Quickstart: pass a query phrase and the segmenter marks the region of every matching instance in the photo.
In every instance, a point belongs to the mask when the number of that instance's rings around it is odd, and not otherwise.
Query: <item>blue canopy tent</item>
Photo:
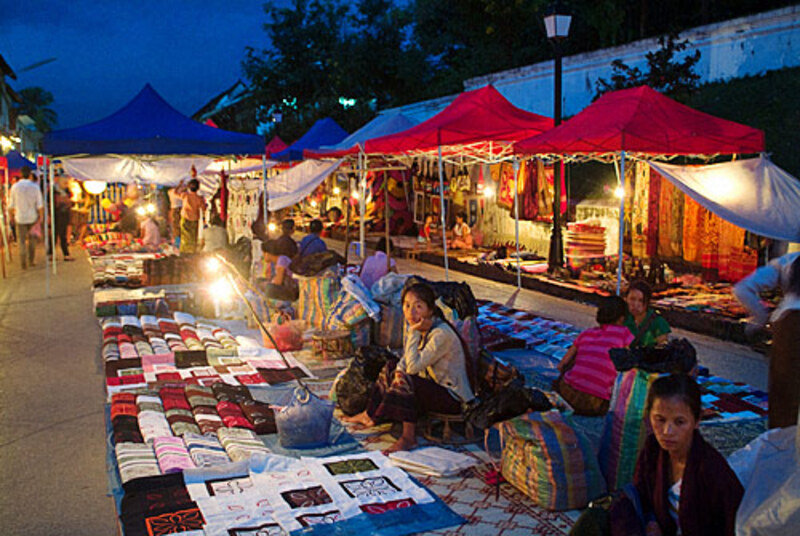
[[[8,171],[17,171],[26,166],[33,170],[34,170],[36,166],[34,162],[32,162],[23,156],[17,151],[10,151],[6,156]]]
[[[319,158],[323,157],[336,158],[354,154],[362,150],[367,140],[403,131],[418,123],[400,112],[395,112],[379,115],[337,144],[331,145],[324,145],[316,149],[305,149],[305,156],[311,158]]]
[[[148,83],[127,105],[105,118],[79,127],[54,131],[44,135],[43,146],[45,153],[60,159],[68,173],[84,180],[97,180],[107,182],[137,182],[174,186],[188,174],[193,164],[200,172],[216,157],[233,155],[264,155],[264,140],[260,136],[223,130],[199,123],[180,113],[163,99]],[[50,210],[52,218],[52,167],[50,173]],[[266,158],[262,156],[262,174],[266,182]],[[53,268],[55,273],[55,256],[53,256]]]
[[[167,103],[148,83],[134,99],[121,109],[104,119],[78,127],[54,131],[46,134],[42,143],[45,153],[53,156],[127,154],[146,155],[243,155],[264,154],[264,140],[260,136],[222,130],[199,123],[180,113]]]
[[[348,136],[348,133],[343,129],[331,118],[325,118],[318,121],[300,138],[284,150],[271,155],[272,159],[285,162],[303,160],[305,150],[315,150],[323,146],[333,145],[338,143]]]

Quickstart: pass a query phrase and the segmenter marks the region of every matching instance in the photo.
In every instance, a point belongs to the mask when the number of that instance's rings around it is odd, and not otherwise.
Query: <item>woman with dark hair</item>
[[[428,411],[456,414],[461,413],[463,404],[474,399],[467,370],[466,353],[463,342],[455,330],[444,318],[442,311],[435,303],[436,297],[432,288],[422,283],[415,283],[405,288],[402,295],[403,313],[407,324],[404,336],[404,350],[402,358],[398,361],[387,363],[373,388],[367,408],[363,413],[342,420],[369,427],[380,421],[399,421],[403,423],[402,435],[386,452],[413,449],[416,445],[416,421]]]
[[[452,229],[452,240],[448,247],[455,249],[472,249],[474,242],[470,226],[466,223],[467,215],[463,212],[459,212],[456,216],[456,222]]]
[[[652,289],[648,283],[642,280],[635,280],[629,286],[626,296],[626,301],[628,309],[624,324],[635,337],[630,347],[646,347],[666,344],[671,329],[665,319],[650,307],[652,295]]]
[[[299,295],[299,290],[297,284],[289,267],[292,261],[289,257],[285,255],[282,247],[276,240],[269,240],[261,244],[263,254],[265,269],[265,275],[268,280],[264,293],[266,297],[278,300],[289,301],[294,301],[298,299]]]
[[[612,534],[629,534],[701,536],[732,536],[735,531],[735,517],[744,492],[743,487],[723,456],[704,440],[698,429],[701,408],[700,389],[692,378],[684,374],[660,376],[651,386],[648,394],[647,413],[653,432],[647,439],[639,453],[633,483],[641,508],[638,516],[631,516],[634,502],[628,503],[628,508],[611,509]],[[639,519],[639,528],[619,522],[619,517]]]
[[[596,316],[598,327],[583,331],[568,350],[558,367],[562,374],[553,386],[573,408],[576,414],[592,416],[605,415],[608,411],[613,384],[616,377],[616,370],[609,356],[610,348],[627,348],[633,339],[633,335],[622,323],[627,311],[625,300],[617,296],[603,299],[598,308]]]

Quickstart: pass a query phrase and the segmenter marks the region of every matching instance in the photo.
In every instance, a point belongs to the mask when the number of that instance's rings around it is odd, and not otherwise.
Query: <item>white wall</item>
[[[687,30],[679,35],[679,40],[688,40],[690,44],[687,55],[699,49],[702,55],[696,67],[701,83],[737,78],[800,65],[800,5],[790,7]],[[618,58],[631,67],[646,68],[645,53],[659,49],[658,39],[647,39],[622,46],[565,57],[563,61],[563,91],[562,114],[566,117],[573,116],[590,103],[595,91],[595,84],[598,78],[609,79],[612,73],[611,62]],[[475,89],[491,83],[513,104],[523,109],[548,116],[553,116],[553,75],[553,60],[463,81],[465,90]],[[395,109],[419,121],[427,119],[448,105],[455,96],[416,103]]]

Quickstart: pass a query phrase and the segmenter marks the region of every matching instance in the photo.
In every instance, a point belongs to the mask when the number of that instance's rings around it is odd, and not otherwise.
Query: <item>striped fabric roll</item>
[[[220,428],[217,432],[220,442],[231,460],[236,461],[241,461],[249,459],[254,454],[259,453],[268,454],[269,451],[264,444],[256,435],[253,431],[241,428]]]
[[[502,475],[513,485],[532,498],[537,505],[547,509],[556,511],[582,508],[606,492],[606,487],[595,455],[587,439],[573,427],[567,418],[557,410],[541,413],[532,413],[501,423],[501,433],[504,438],[509,438],[503,450],[502,459]]]
[[[147,410],[148,411],[140,411],[137,416],[141,433],[144,440],[148,443],[152,443],[154,439],[158,437],[171,436],[172,434],[171,428],[163,412]]]
[[[120,479],[123,484],[133,479],[154,476],[161,474],[156,456],[151,445],[144,443],[118,443],[115,448],[115,452],[120,475]]]
[[[646,372],[636,368],[618,374],[614,386],[609,410],[606,419],[600,446],[599,459],[602,471],[611,490],[618,489],[632,481],[638,454],[646,436],[647,430],[644,422],[647,394],[650,386],[659,374]]]
[[[168,473],[179,472],[185,469],[190,469],[196,467],[182,438],[178,437],[156,437],[153,442],[153,446],[160,469],[164,473]]]
[[[339,276],[328,274],[320,277],[307,277],[295,276],[298,281],[299,295],[297,306],[297,318],[305,320],[315,328],[322,328],[326,316],[339,296],[341,286]]]

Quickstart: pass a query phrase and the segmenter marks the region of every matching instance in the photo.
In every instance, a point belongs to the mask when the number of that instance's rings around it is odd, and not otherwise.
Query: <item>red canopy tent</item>
[[[468,160],[486,163],[498,162],[512,157],[513,142],[545,132],[553,127],[552,119],[515,107],[490,84],[482,88],[462,93],[442,111],[427,120],[404,131],[366,141],[364,151],[367,155],[376,154],[391,158],[411,158],[419,156],[438,156],[440,192],[444,192],[444,184],[442,162],[444,155],[461,163]],[[446,225],[444,198],[440,195],[440,209],[442,230]],[[445,277],[448,277],[447,245],[443,234]]]
[[[654,159],[681,156],[711,157],[723,154],[749,154],[762,152],[764,148],[764,131],[709,115],[681,104],[646,86],[641,86],[606,94],[569,120],[547,132],[516,143],[514,149],[516,153],[557,158],[619,159],[621,163],[620,182],[624,186],[626,156]],[[618,293],[621,285],[624,205],[624,195],[620,202],[619,264],[617,286]]]
[[[482,88],[462,93],[442,111],[425,121],[401,132],[369,140],[365,144],[365,153],[388,155],[415,155],[428,152],[436,152],[441,146],[447,154],[455,153],[493,160],[510,154],[511,143],[539,134],[554,127],[552,119],[515,107],[492,86],[488,85]]]
[[[265,152],[268,158],[272,154],[282,151],[288,147],[288,146],[281,138],[276,135],[270,142],[266,144]]]

